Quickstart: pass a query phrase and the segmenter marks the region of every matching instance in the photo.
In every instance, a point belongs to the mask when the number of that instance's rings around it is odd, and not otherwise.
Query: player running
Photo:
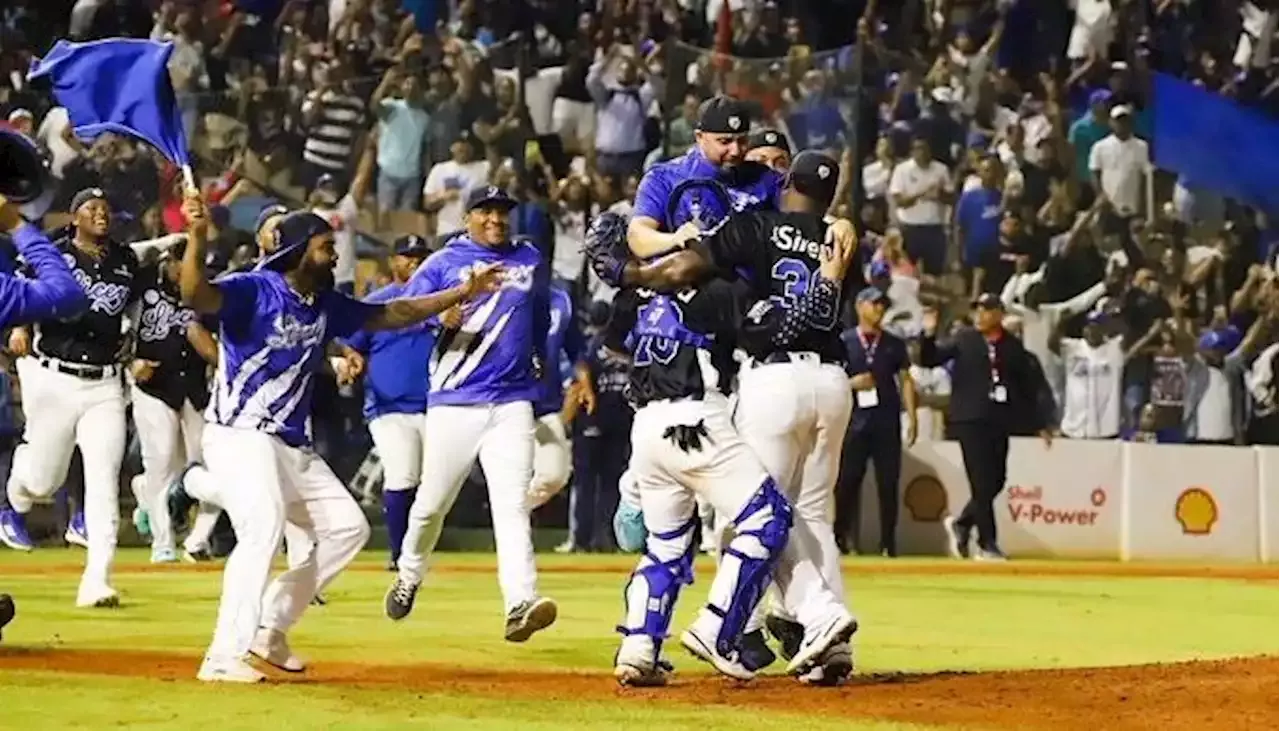
[[[297,672],[305,668],[285,641],[285,633],[297,622],[318,591],[334,578],[366,544],[370,529],[358,504],[321,458],[310,449],[309,421],[314,374],[323,362],[325,344],[334,337],[347,337],[361,329],[397,329],[411,326],[495,286],[502,271],[497,265],[475,267],[465,281],[430,296],[395,299],[381,304],[362,303],[334,290],[333,273],[337,258],[332,226],[312,212],[285,215],[277,225],[278,250],[255,271],[230,275],[211,283],[204,272],[208,216],[199,196],[183,202],[191,237],[182,262],[180,286],[184,302],[201,314],[216,315],[219,323],[219,359],[202,447],[211,468],[191,467],[211,487],[213,501],[228,512],[238,539],[224,570],[223,592],[213,639],[197,676],[201,681],[254,683],[265,677],[244,660],[249,651],[282,670]],[[271,563],[280,546],[286,521],[304,534],[312,550],[305,556],[290,555],[290,568],[268,588]]]
[[[429,293],[456,286],[477,268],[502,265],[505,269],[499,289],[464,309],[462,327],[444,331],[437,340],[429,369],[431,385],[424,431],[431,458],[424,460],[422,482],[413,505],[396,577],[385,598],[385,614],[394,621],[409,616],[424,575],[426,558],[435,548],[446,516],[475,461],[479,460],[487,483],[498,562],[499,581],[506,611],[505,640],[519,643],[555,622],[558,607],[551,599],[538,596],[527,492],[533,475],[535,419],[533,405],[540,392],[538,361],[547,362],[544,350],[548,321],[548,271],[538,250],[532,243],[509,240],[509,215],[516,202],[504,189],[490,186],[473,189],[466,199],[466,231],[428,259],[406,286],[406,294]]]
[[[843,585],[832,525],[833,498],[841,451],[852,408],[837,315],[828,322],[812,322],[785,346],[747,348],[749,358],[740,376],[734,424],[794,505],[797,517],[794,538],[803,542],[820,566],[823,579],[838,596],[843,597]],[[811,150],[797,156],[786,179],[779,211],[757,211],[731,216],[689,248],[649,266],[627,265],[623,282],[669,291],[714,277],[733,280],[743,276],[753,298],[767,299],[782,307],[794,307],[820,278],[822,244],[828,228],[823,216],[835,194],[839,170],[837,161]],[[804,630],[789,615],[798,598],[784,595],[783,604],[768,621],[770,632],[782,642],[784,656],[793,657]],[[835,647],[822,661],[822,674],[805,669],[808,680],[836,684],[852,671],[852,657],[848,647]]]

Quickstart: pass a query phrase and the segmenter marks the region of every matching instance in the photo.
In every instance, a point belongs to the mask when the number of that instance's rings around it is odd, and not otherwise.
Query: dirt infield
[[[1211,566],[1170,563],[1130,563],[1095,561],[979,563],[961,562],[917,563],[913,561],[855,561],[845,564],[846,575],[855,577],[860,574],[889,575],[992,575],[1048,577],[1103,578],[1110,577],[1153,578],[1223,579],[1256,582],[1276,582],[1280,577],[1277,565],[1227,565]],[[634,566],[634,558],[618,556],[616,560],[589,564],[539,565],[539,574],[597,574],[627,576]],[[222,572],[222,561],[196,564],[138,564],[117,566],[113,573],[122,574],[181,572]],[[82,563],[32,564],[9,562],[4,565],[4,573],[10,575],[80,575],[84,569]],[[431,568],[433,573],[452,574],[495,573],[494,563],[446,564]],[[347,570],[385,573],[385,567],[380,564],[361,563]]]
[[[707,676],[680,679],[666,689],[640,691],[619,689],[608,675],[594,674],[501,672],[425,664],[380,666],[350,663],[324,663],[299,679],[279,678],[282,682],[563,702],[587,701],[711,705],[730,705],[739,708],[987,728],[1054,731],[1083,729],[1187,731],[1210,729],[1277,729],[1277,658],[1243,659],[1111,668],[923,675],[869,675],[839,689],[803,688],[787,677],[768,677],[745,685]],[[193,677],[199,658],[152,652],[0,648],[0,670],[33,670],[184,681]]]

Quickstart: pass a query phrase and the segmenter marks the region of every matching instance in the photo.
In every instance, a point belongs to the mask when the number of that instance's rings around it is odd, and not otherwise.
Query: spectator
[[[981,254],[977,266],[973,269],[970,292],[971,298],[975,300],[982,294],[999,294],[1014,275],[1025,272],[1030,268],[1031,253],[1025,237],[1024,226],[1019,214],[1011,210],[1005,210],[1002,215],[998,225],[998,238],[997,245]]]
[[[490,172],[490,163],[484,160],[476,160],[476,144],[470,134],[463,132],[451,145],[451,159],[435,164],[428,173],[423,190],[423,209],[436,215],[435,232],[440,235],[460,230],[463,226],[463,200],[470,189],[487,183]]]
[[[934,159],[928,139],[918,136],[911,143],[911,157],[896,166],[891,176],[888,191],[895,209],[895,215],[904,237],[906,251],[913,261],[926,273],[937,275],[944,271],[946,260],[946,198],[952,191],[950,173],[944,164]]]
[[[303,125],[306,130],[300,181],[304,187],[315,188],[321,176],[327,174],[332,175],[341,188],[349,178],[348,169],[352,162],[352,154],[358,147],[365,123],[365,102],[356,94],[349,78],[347,68],[343,63],[335,61],[331,64],[319,66],[317,71],[318,79],[317,88],[306,95],[301,107]]]
[[[379,214],[384,216],[394,210],[414,210],[419,202],[418,192],[423,184],[422,167],[430,124],[430,116],[426,110],[418,76],[405,73],[397,67],[388,71],[378,89],[374,92],[371,104],[376,111],[380,120],[377,148],[377,163],[378,167],[377,192]]]
[[[1093,173],[1095,190],[1110,204],[1103,224],[1108,233],[1125,234],[1130,220],[1145,208],[1146,176],[1151,166],[1148,144],[1133,135],[1132,110],[1127,105],[1119,105],[1111,109],[1112,134],[1094,144],[1089,155],[1089,170]]]
[[[1068,138],[1074,154],[1076,175],[1080,181],[1091,185],[1093,181],[1091,174],[1091,153],[1095,144],[1107,137],[1111,129],[1109,123],[1112,95],[1108,89],[1098,89],[1089,95],[1089,110],[1071,125]]]
[[[701,101],[697,95],[691,93],[684,96],[679,116],[670,122],[667,129],[667,147],[666,154],[669,158],[684,154],[694,143],[699,108]]]
[[[595,140],[596,168],[601,174],[621,177],[642,171],[648,147],[645,137],[647,113],[654,100],[653,87],[647,82],[641,83],[638,67],[634,58],[623,56],[620,47],[613,46],[603,59],[592,66],[587,77],[586,84],[597,109]],[[606,75],[612,67],[616,69],[611,80],[606,80]]]
[[[917,340],[908,341],[907,351],[911,362],[909,373],[916,390],[916,416],[919,439],[926,441],[945,440],[945,420],[951,389],[950,375],[945,367],[939,366],[929,368],[920,364],[920,346]],[[908,423],[904,422],[904,433]]]
[[[961,253],[961,263],[966,270],[979,266],[989,252],[999,247],[1003,200],[1000,165],[997,160],[987,157],[978,166],[979,185],[962,193],[955,207],[952,240],[959,242]]]
[[[1115,439],[1121,432],[1123,366],[1129,355],[1123,350],[1123,335],[1109,330],[1109,318],[1103,311],[1090,314],[1082,338],[1062,338],[1065,321],[1060,320],[1049,343],[1050,350],[1063,359],[1066,381],[1061,400],[1062,408],[1061,431],[1066,437],[1078,439]]]
[[[891,176],[898,163],[894,155],[892,142],[888,136],[880,136],[876,142],[874,159],[869,163],[863,166],[861,176],[864,196],[866,200],[875,202],[887,212],[887,199]]]
[[[1236,344],[1223,332],[1210,330],[1199,338],[1196,354],[1188,360],[1186,396],[1184,402],[1184,433],[1188,441],[1203,444],[1234,444],[1243,438],[1247,420],[1244,374],[1249,359],[1275,323],[1276,313],[1272,311],[1256,319],[1242,340]]]

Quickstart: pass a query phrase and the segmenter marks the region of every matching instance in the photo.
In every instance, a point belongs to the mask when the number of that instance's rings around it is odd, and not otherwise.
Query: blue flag
[[[156,148],[173,163],[186,167],[190,162],[186,139],[167,68],[174,44],[138,39],[106,39],[76,44],[61,39],[44,58],[34,60],[28,75],[29,80],[48,76],[53,84],[53,93],[60,105],[66,108],[74,131],[82,138],[91,139],[105,132],[129,135],[140,139]]]
[[[1276,121],[1212,92],[1164,74],[1157,74],[1155,83],[1153,156],[1156,167],[1182,175],[1190,187],[1211,191],[1254,207],[1275,217],[1279,209],[1276,181],[1280,173],[1280,132]]]

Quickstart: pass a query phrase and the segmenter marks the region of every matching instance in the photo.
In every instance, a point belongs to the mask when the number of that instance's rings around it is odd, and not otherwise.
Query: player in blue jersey
[[[538,596],[527,494],[533,475],[535,418],[533,404],[540,396],[539,360],[546,363],[544,349],[547,326],[548,268],[536,246],[528,242],[511,242],[509,214],[517,201],[497,186],[475,188],[466,198],[466,231],[428,259],[406,286],[406,294],[430,293],[455,286],[477,267],[500,264],[506,268],[500,290],[466,306],[459,328],[443,331],[437,339],[430,365],[430,389],[424,430],[431,458],[424,460],[422,480],[402,548],[398,575],[384,599],[386,614],[395,621],[410,614],[425,571],[425,559],[435,547],[446,516],[477,457],[487,482],[497,552],[499,581],[506,610],[505,639],[520,643],[555,621],[557,608],[553,600]]]
[[[298,672],[305,666],[291,651],[284,637],[319,591],[351,561],[368,539],[369,527],[356,501],[311,447],[310,412],[315,372],[322,366],[326,342],[364,329],[377,330],[406,328],[495,287],[504,273],[499,263],[476,266],[448,287],[426,296],[396,298],[379,304],[356,301],[334,289],[333,273],[337,260],[332,226],[313,212],[295,212],[282,217],[275,231],[280,246],[253,271],[229,275],[211,284],[204,270],[209,215],[198,195],[183,202],[191,237],[182,262],[180,285],[183,301],[199,313],[216,316],[219,326],[219,357],[203,440],[203,451],[209,466],[202,478],[216,484],[214,501],[227,511],[236,532],[237,544],[226,564],[221,604],[213,638],[197,678],[217,682],[259,682],[266,677],[244,660],[251,653],[282,670]],[[268,588],[271,563],[284,535],[286,521],[306,536],[309,552],[290,550],[289,569]]]
[[[593,413],[595,407],[595,396],[589,371],[585,363],[580,361],[584,349],[582,334],[577,323],[570,292],[557,284],[550,286],[550,310],[540,395],[534,405],[534,414],[536,421],[533,475],[529,490],[530,507],[534,509],[544,504],[561,491],[567,483],[572,467],[572,447],[567,420],[580,404]],[[561,353],[574,367],[574,386],[567,394],[564,387],[566,376],[561,365]],[[577,402],[566,406],[566,399]]]
[[[343,342],[348,351],[335,369],[341,383],[348,383],[363,370],[365,395],[364,414],[383,472],[383,512],[387,527],[390,556],[389,568],[394,571],[408,522],[409,510],[416,496],[423,462],[423,417],[427,407],[428,377],[427,363],[435,337],[432,327],[425,322],[400,330],[377,332],[362,330]],[[429,253],[425,240],[418,235],[408,235],[396,240],[390,265],[393,282],[367,296],[365,302],[385,302],[400,296],[408,280]],[[347,365],[354,359],[359,359],[354,368]]]

